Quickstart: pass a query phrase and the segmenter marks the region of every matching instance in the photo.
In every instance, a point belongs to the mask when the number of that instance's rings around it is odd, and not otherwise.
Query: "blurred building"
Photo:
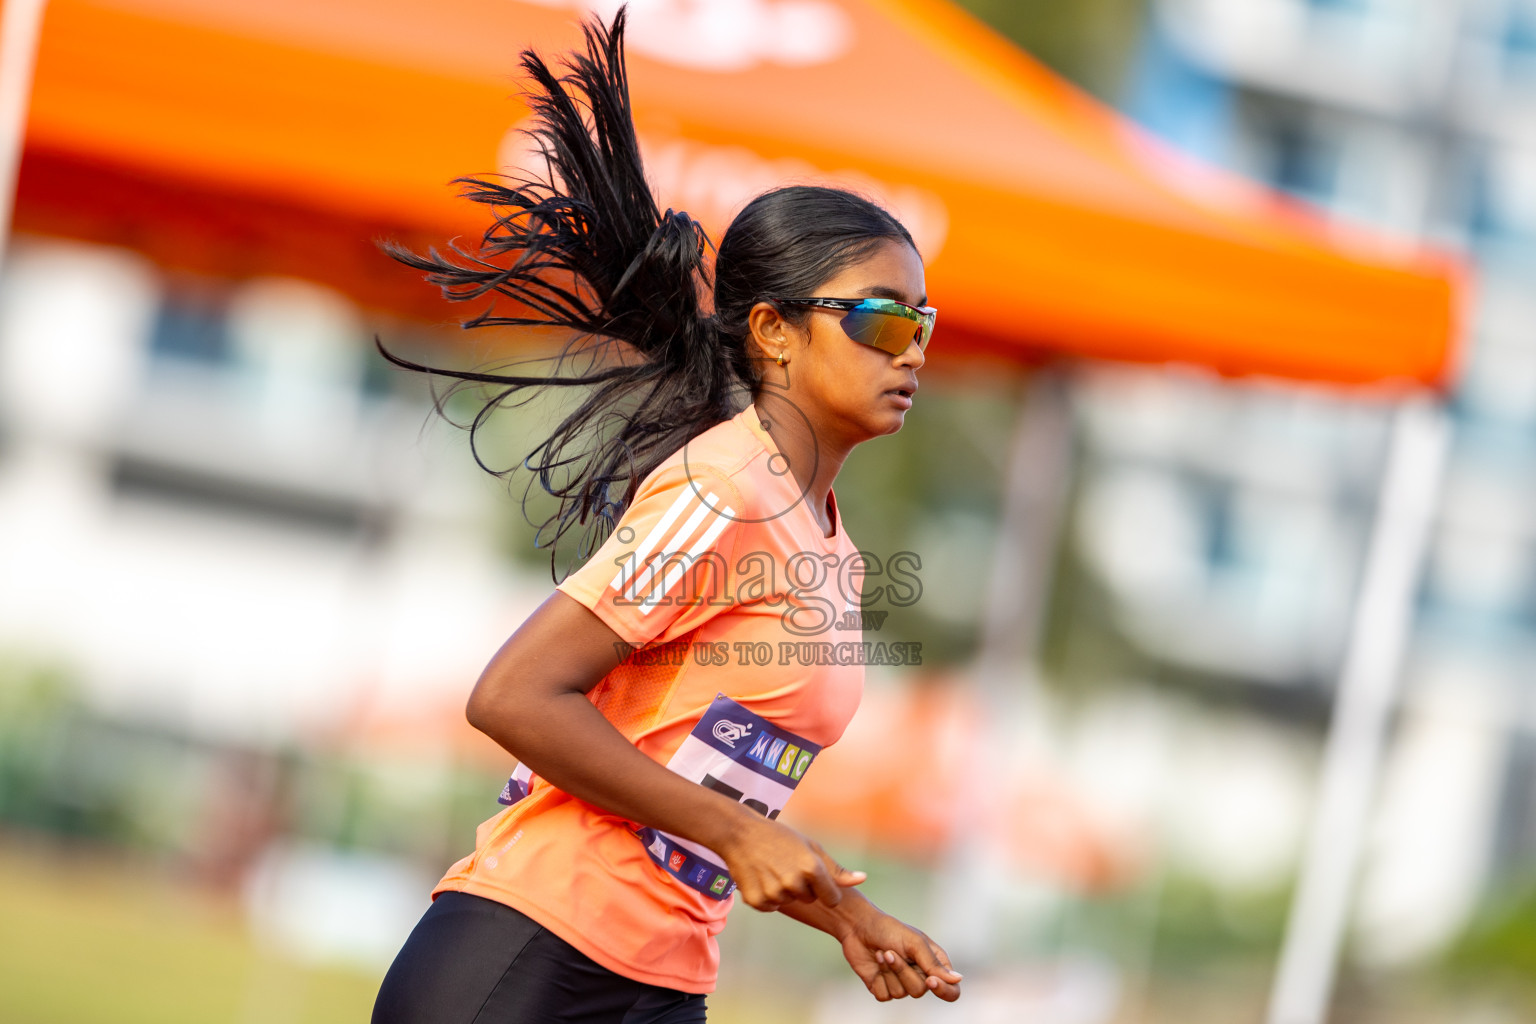
[[[292,278],[213,279],[170,270],[126,249],[34,236],[15,238],[0,278],[0,821],[46,834],[134,848],[173,868],[179,878],[246,894],[255,922],[290,949],[375,963],[390,957],[424,905],[432,880],[494,804],[502,752],[470,731],[457,710],[490,654],[545,595],[536,575],[507,559],[506,492],[464,457],[464,437],[434,414],[424,382],[390,367],[370,348],[374,329],[398,352],[431,353],[435,328],[371,316],[338,291]],[[28,710],[27,678],[44,669],[67,681],[61,707]]]
[[[425,398],[368,353],[369,315],[340,293],[297,279],[211,280],[169,272],[126,250],[28,236],[17,240],[0,279],[0,651],[66,652],[93,705],[123,718],[257,752],[343,733],[362,718],[406,720],[416,742],[449,743],[429,722],[409,719],[415,701],[455,706],[491,652],[549,589],[540,576],[517,573],[495,545],[509,503],[430,417]],[[1376,955],[1414,956],[1446,940],[1489,886],[1536,845],[1536,748],[1522,678],[1536,639],[1536,597],[1521,489],[1536,456],[1536,339],[1523,334],[1536,300],[1517,286],[1536,253],[1536,0],[1155,0],[1125,103],[1132,114],[1182,147],[1370,225],[1469,246],[1484,270],[1475,347],[1454,399],[1460,439],[1426,585],[1361,914]],[[1277,887],[1293,867],[1311,793],[1311,763],[1343,649],[1385,441],[1385,408],[1347,396],[1267,384],[1227,385],[1196,372],[1104,369],[1079,374],[1072,388],[1081,446],[1070,538],[1077,570],[1060,575],[1052,662],[1079,677],[1155,684],[1087,706],[1056,738],[1070,776],[1127,817],[1163,830],[1170,860],[1230,888]],[[377,828],[292,831],[339,846],[407,853],[438,868],[493,806],[494,791],[474,792],[454,820],[429,820],[444,787],[417,763],[377,774]],[[325,920],[345,920],[381,892],[399,894],[406,922],[430,878],[366,876],[363,893],[336,881],[369,866],[291,844],[255,867],[278,933],[327,887],[345,899]],[[199,822],[241,782],[242,770],[207,771],[213,748],[189,750],[153,779],[163,818]],[[963,622],[976,619],[975,548],[943,548],[991,527],[981,518],[947,521],[916,545],[967,594],[928,602]],[[61,782],[81,793],[118,793],[135,772],[105,751]],[[354,799],[311,785],[322,818]],[[1183,716],[1176,686],[1223,713]],[[1149,967],[1138,947],[1121,957],[1128,974]],[[418,327],[393,325],[385,338],[404,342]],[[1055,920],[1032,903],[1017,916]],[[344,949],[350,937],[308,937]]]
[[[1365,225],[1408,239],[1425,237],[1469,251],[1478,269],[1478,293],[1464,365],[1450,398],[1455,444],[1416,615],[1404,687],[1355,915],[1360,952],[1382,961],[1412,959],[1442,947],[1488,893],[1536,854],[1536,744],[1529,677],[1536,660],[1536,578],[1529,493],[1536,471],[1536,219],[1536,0],[1156,0],[1123,106],[1151,130],[1192,152]],[[1133,671],[1233,703],[1302,750],[1323,728],[1341,658],[1385,448],[1385,408],[1371,400],[1262,383],[1228,386],[1196,373],[1151,374],[1105,371],[1086,375],[1077,394],[1085,450],[1073,542],[1091,590],[1107,601],[1113,630]],[[1308,775],[1293,773],[1281,810],[1310,797]],[[1069,668],[1089,657],[1069,632],[1057,659]],[[1235,766],[1249,759],[1248,747],[1233,741],[1226,755]]]
[[[462,440],[433,418],[424,387],[372,353],[370,323],[345,295],[293,278],[218,280],[165,271],[128,250],[23,236],[8,259],[0,315],[0,371],[5,445],[0,453],[1,644],[69,653],[93,700],[127,714],[176,724],[194,733],[268,745],[292,741],[294,731],[335,729],[376,701],[404,701],[439,688],[461,691],[517,616],[522,595],[496,545],[494,480],[484,487],[458,455]],[[382,331],[393,345],[420,352],[423,328],[385,323]]]

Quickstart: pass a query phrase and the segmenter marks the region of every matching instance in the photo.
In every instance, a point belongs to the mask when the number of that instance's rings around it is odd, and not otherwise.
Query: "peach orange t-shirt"
[[[840,738],[861,697],[864,674],[858,611],[862,560],[845,534],[834,496],[829,500],[834,534],[826,537],[752,405],[698,436],[649,474],[608,540],[558,588],[591,610],[625,640],[642,646],[589,691],[589,698],[636,747],[673,770],[775,817],[821,749]],[[452,866],[433,892],[460,890],[512,905],[607,968],[632,979],[689,992],[712,992],[719,963],[716,943],[735,889],[721,859],[710,850],[600,810],[519,769],[501,798],[511,805],[478,827],[475,851]]]

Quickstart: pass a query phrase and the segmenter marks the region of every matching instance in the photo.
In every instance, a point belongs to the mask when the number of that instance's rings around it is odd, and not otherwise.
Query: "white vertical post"
[[[9,241],[19,167],[25,136],[25,130],[38,42],[46,0],[6,0],[0,15],[0,271],[3,269]]]
[[[1355,606],[1353,626],[1338,686],[1321,768],[1319,789],[1269,1007],[1268,1024],[1322,1024],[1326,1019],[1389,718],[1396,697],[1420,571],[1439,492],[1450,435],[1450,423],[1436,400],[1416,397],[1396,409],[1375,522]]]

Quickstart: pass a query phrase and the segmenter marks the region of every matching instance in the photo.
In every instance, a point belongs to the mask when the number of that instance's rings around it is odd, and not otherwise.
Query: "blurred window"
[[[386,361],[372,346],[364,354],[362,369],[361,387],[365,398],[376,400],[390,397],[400,389],[400,376],[406,372],[395,367]]]
[[[275,391],[291,397],[295,392],[322,391],[333,418],[344,419],[358,399],[377,400],[399,395],[415,396],[421,391],[413,375],[390,366],[374,349],[371,334],[364,329],[349,299],[307,282],[284,279],[261,279],[239,282],[170,279],[164,290],[150,330],[149,349],[154,362],[174,374],[181,368],[212,371],[217,379],[243,378],[242,401],[253,401],[258,392]],[[395,326],[383,332],[386,343],[407,354],[432,347],[417,328]],[[199,377],[197,387],[207,386],[215,378]]]
[[[1223,483],[1211,482],[1202,488],[1203,496],[1202,507],[1205,531],[1205,554],[1208,567],[1214,572],[1240,571],[1243,567],[1244,558],[1234,529],[1231,487]]]
[[[1508,147],[1488,146],[1476,155],[1466,176],[1464,215],[1469,238],[1483,259],[1499,266],[1526,265],[1536,256],[1536,150],[1521,152]]]
[[[1314,84],[1330,90],[1340,88],[1347,94],[1353,88],[1344,84],[1344,79],[1358,79],[1362,75],[1400,75],[1408,72],[1417,55],[1412,40],[1418,29],[1418,19],[1414,18],[1413,4],[1400,0],[1303,0],[1299,5],[1306,17],[1308,38],[1305,51],[1298,51],[1290,72],[1293,78],[1321,76]]]
[[[1170,37],[1162,19],[1153,18],[1141,41],[1128,82],[1123,105],[1126,113],[1147,129],[1193,155],[1225,166],[1232,159],[1229,150],[1233,111],[1233,90],[1228,82],[1191,61]]]
[[[1459,434],[1459,445],[1465,453],[1449,472],[1442,495],[1439,527],[1430,550],[1425,583],[1430,605],[1440,615],[1453,616],[1464,641],[1503,643],[1511,627],[1530,630],[1536,606],[1533,602],[1533,551],[1527,521],[1527,495],[1520,470],[1526,463],[1526,451],[1509,434],[1482,427],[1466,427]]]
[[[1493,175],[1490,160],[1486,157],[1476,160],[1467,176],[1466,221],[1468,233],[1475,242],[1501,234],[1506,227],[1492,181]]]
[[[170,288],[164,292],[151,329],[149,346],[152,357],[159,359],[167,358],[211,365],[232,364],[234,351],[227,325],[227,303],[223,295],[204,290]]]
[[[1270,135],[1271,159],[1268,179],[1278,188],[1307,200],[1326,205],[1331,202],[1337,189],[1342,154],[1331,140],[1322,138],[1301,120],[1283,119],[1275,122]]]
[[[1506,0],[1491,23],[1491,37],[1485,40],[1494,47],[1490,57],[1497,65],[1503,88],[1515,97],[1536,92],[1536,0]]]
[[[1508,55],[1519,60],[1536,62],[1536,0],[1510,0],[1506,15],[1503,37],[1503,45]]]
[[[393,365],[380,354],[374,344],[373,337],[370,333],[364,340],[361,353],[360,387],[365,400],[374,401],[403,397],[413,401],[421,401],[427,394],[426,380],[422,375]],[[394,354],[431,364],[442,358],[444,344],[417,328],[390,325],[378,332],[383,342]],[[439,380],[440,390],[446,390],[446,385]]]
[[[1481,334],[1466,356],[1458,387],[1452,396],[1451,409],[1464,421],[1478,421],[1528,430],[1536,419],[1536,346],[1499,340]]]

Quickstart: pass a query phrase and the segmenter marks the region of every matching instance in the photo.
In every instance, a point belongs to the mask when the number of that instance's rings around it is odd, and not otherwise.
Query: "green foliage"
[[[1146,0],[959,0],[959,4],[1060,74],[1099,97],[1110,101],[1118,95],[1135,45],[1143,27]]]
[[[1235,962],[1271,962],[1278,954],[1290,903],[1290,886],[1253,891],[1225,889],[1197,876],[1175,875],[1163,881],[1157,904],[1156,933],[1156,966],[1163,970],[1178,971],[1209,968]]]
[[[1493,896],[1482,906],[1443,957],[1441,967],[1448,977],[1470,981],[1516,982],[1527,988],[1529,996],[1536,997],[1536,876],[1524,880],[1490,887]]]
[[[879,631],[866,630],[866,639],[920,641],[924,666],[961,663],[974,652],[981,620],[980,607],[990,575],[1001,499],[1001,470],[1017,414],[1019,389],[1015,387],[974,388],[926,384],[900,433],[863,444],[851,454],[835,486],[848,532],[860,549],[885,561],[898,552],[910,552],[922,561],[915,573],[922,585],[921,597],[904,608],[889,601],[865,603],[870,609],[890,612]],[[865,579],[866,594],[883,583],[879,576]]]
[[[436,868],[456,860],[472,847],[476,826],[503,808],[496,801],[506,776],[434,758],[361,757],[342,752],[310,752],[295,757],[290,773],[291,805],[289,827],[293,835],[342,850],[382,852]]]
[[[1041,657],[1046,679],[1060,682],[1064,693],[1084,694],[1111,681],[1132,678],[1165,679],[1167,674],[1122,633],[1116,622],[1116,603],[1086,562],[1070,531],[1079,518],[1081,490],[1074,485],[1063,518],[1067,535],[1061,538],[1051,594],[1041,644]]]
[[[41,662],[13,653],[0,654],[0,818],[37,826],[63,816],[49,809],[53,770],[63,761],[68,743],[68,725],[79,709],[74,676],[61,665]]]

